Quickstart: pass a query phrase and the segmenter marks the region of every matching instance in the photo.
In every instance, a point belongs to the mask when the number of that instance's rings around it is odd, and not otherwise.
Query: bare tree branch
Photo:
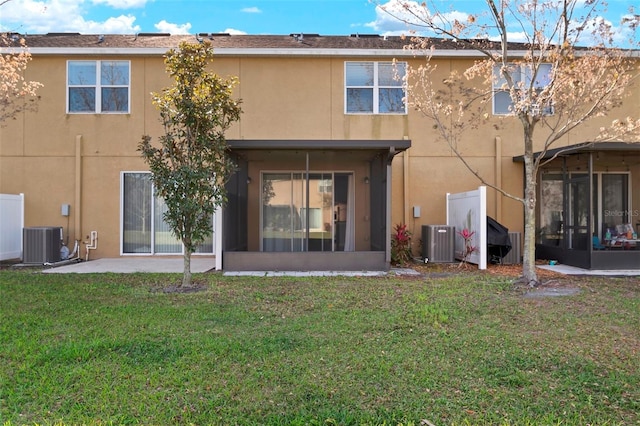
[[[489,18],[499,41],[479,40],[465,37],[489,28],[472,15],[467,22],[446,22],[431,2],[427,3],[433,10],[415,11],[413,2],[403,2],[408,17],[393,11],[388,12],[407,24],[415,25],[414,20],[423,17],[422,24],[437,35],[450,38],[466,49],[471,48],[485,57],[463,71],[453,69],[444,81],[445,88],[433,82],[438,61],[433,55],[438,45],[433,39],[412,37],[412,48],[425,53],[425,64],[408,70],[406,84],[410,102],[426,119],[432,120],[438,133],[466,168],[483,184],[496,190],[499,194],[521,202],[525,213],[525,252],[522,275],[527,283],[536,283],[535,260],[535,228],[537,175],[541,167],[567,151],[559,149],[548,160],[546,153],[587,121],[597,118],[601,120],[621,106],[631,84],[639,79],[639,62],[632,52],[606,46],[611,39],[611,28],[595,20],[603,2],[596,0],[582,3],[577,0],[563,0],[559,2],[518,2],[510,0],[485,0]],[[500,183],[486,179],[464,156],[462,145],[467,140],[464,133],[482,126],[499,125],[514,118],[521,123],[523,133],[522,146],[525,171],[525,185],[523,197],[508,193],[500,187]],[[626,137],[640,138],[640,117],[612,120],[611,125],[601,127],[600,132],[592,137],[590,141],[620,140]],[[494,90],[510,100],[509,114],[495,118],[490,111]],[[509,24],[515,23],[525,32],[528,43],[518,45],[516,50],[525,54],[513,58],[514,44],[509,42]],[[599,42],[592,47],[580,47],[575,44],[586,35]],[[584,6],[580,19],[576,18],[579,5]]]

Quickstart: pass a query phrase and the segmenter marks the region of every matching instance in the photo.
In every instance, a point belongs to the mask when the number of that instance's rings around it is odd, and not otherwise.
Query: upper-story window
[[[76,60],[68,61],[67,80],[67,113],[128,113],[130,106],[130,62],[114,60]]]
[[[405,93],[403,82],[406,70],[406,62],[346,62],[345,67],[345,113],[350,114],[407,114],[407,107],[405,101]]]
[[[545,63],[539,65],[534,81],[532,67],[517,65],[513,64],[510,71],[515,87],[520,90],[528,90],[531,86],[538,94],[551,82],[552,64]],[[513,107],[514,105],[507,86],[507,82],[500,72],[502,66],[494,65],[493,94],[493,113],[496,115],[509,115],[514,113]],[[542,109],[542,114],[549,115],[553,114],[553,106],[548,103],[542,106],[536,105],[534,101],[530,108]]]

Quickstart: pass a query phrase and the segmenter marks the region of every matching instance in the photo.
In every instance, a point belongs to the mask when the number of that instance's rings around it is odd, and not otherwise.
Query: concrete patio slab
[[[123,257],[121,258],[106,258],[67,264],[44,269],[42,273],[133,273],[137,272],[160,273],[183,273],[183,258]],[[420,273],[409,268],[394,268],[389,271],[222,271],[225,276],[264,276],[268,277],[281,276],[296,276],[300,277],[321,276],[384,276],[388,274],[395,275],[420,275]],[[640,270],[589,270],[561,264],[554,265],[537,265],[538,268],[552,271],[567,275],[584,276],[640,276]],[[199,273],[215,271],[215,258],[194,256],[191,260],[191,269],[193,273]]]
[[[183,273],[183,258],[124,257],[121,258],[106,258],[61,265],[44,269],[42,273],[134,273],[138,272],[157,273]],[[260,276],[264,277],[291,276],[303,277],[320,276],[385,276],[387,271],[224,271],[225,276]],[[191,260],[191,273],[199,273],[215,271],[215,258],[205,258],[194,256]],[[402,274],[402,271],[396,271],[395,274]]]
[[[176,258],[124,257],[122,258],[105,258],[68,264],[43,270],[43,273],[108,273],[106,272],[121,273],[150,272],[157,273],[183,273],[183,258]],[[200,273],[210,271],[215,269],[215,259],[211,258],[203,258],[195,256],[191,258],[191,269],[192,273]]]

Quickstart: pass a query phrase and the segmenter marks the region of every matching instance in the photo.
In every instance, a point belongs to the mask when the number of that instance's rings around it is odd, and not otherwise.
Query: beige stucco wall
[[[131,59],[131,81],[130,114],[65,114],[66,56],[36,56],[29,66],[26,77],[43,83],[38,111],[20,116],[0,129],[0,193],[24,193],[26,202],[25,226],[63,226],[69,240],[85,240],[91,230],[99,231],[99,247],[91,256],[108,257],[120,255],[120,174],[124,171],[147,170],[136,149],[142,135],[160,136],[162,130],[149,94],[169,84],[161,57],[109,57],[109,59]],[[481,184],[461,163],[433,129],[433,123],[413,111],[406,115],[344,115],[344,61],[349,60],[376,60],[376,58],[270,57],[221,57],[215,59],[214,68],[221,76],[234,75],[241,81],[235,93],[243,100],[243,117],[227,134],[228,139],[411,139],[413,147],[393,160],[392,223],[407,222],[417,236],[423,224],[440,224],[445,222],[445,194],[476,189]],[[512,161],[513,156],[522,154],[522,132],[520,124],[513,118],[496,118],[491,122],[468,131],[459,145],[471,164],[488,181],[518,196],[522,193],[522,165]],[[522,231],[522,210],[518,203],[489,190],[487,212],[513,231]],[[594,121],[558,143],[571,144],[590,140],[600,126],[610,121],[611,117]],[[640,90],[636,84],[619,116],[638,114]],[[259,201],[256,184],[250,188],[250,222],[257,224],[258,209],[252,203]],[[471,65],[470,60],[441,59],[437,65],[443,70]],[[338,157],[333,157],[328,164],[317,164],[320,170],[344,170]],[[367,174],[362,164],[356,168],[344,166],[358,177]],[[258,177],[261,163],[252,162],[248,174]],[[71,204],[71,214],[68,218],[60,215],[61,204]],[[421,217],[413,218],[412,206],[421,206]],[[75,56],[71,59],[105,59],[97,57]],[[358,237],[367,239],[365,226]],[[634,209],[637,205],[638,196],[634,196]]]

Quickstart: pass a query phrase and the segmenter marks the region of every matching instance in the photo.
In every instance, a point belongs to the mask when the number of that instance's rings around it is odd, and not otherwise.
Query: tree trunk
[[[535,261],[535,242],[536,236],[535,232],[536,228],[535,218],[536,202],[535,179],[532,183],[529,179],[529,173],[524,173],[528,176],[525,185],[524,222],[524,241],[523,264],[523,281],[530,286],[535,286],[538,282]]]
[[[181,287],[190,287],[192,284],[192,277],[190,265],[191,261],[191,252],[185,248],[184,251],[184,264],[183,277]]]
[[[539,283],[536,271],[535,259],[536,219],[535,215],[536,211],[536,172],[534,163],[533,144],[533,127],[525,125],[524,130],[525,147],[524,160],[525,174],[524,203],[524,239],[523,262],[523,274],[522,279],[524,283],[530,286],[535,286]]]

